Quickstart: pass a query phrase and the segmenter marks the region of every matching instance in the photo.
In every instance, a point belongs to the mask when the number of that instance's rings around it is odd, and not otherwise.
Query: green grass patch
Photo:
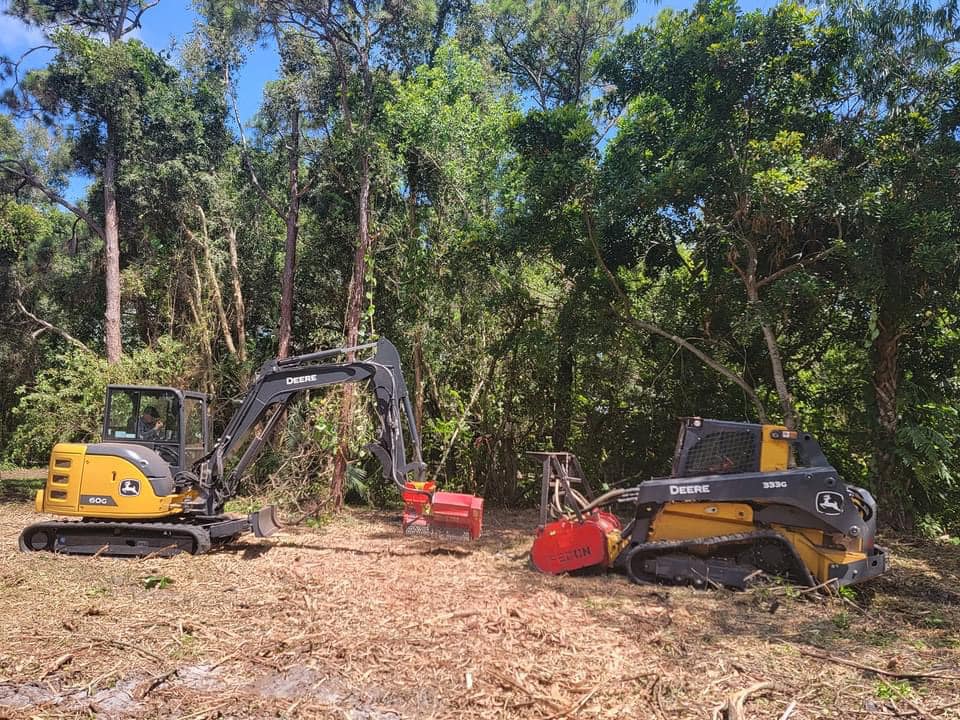
[[[913,688],[907,680],[881,680],[875,687],[874,693],[877,699],[884,700],[903,700],[912,697],[913,693]]]
[[[143,587],[148,590],[156,589],[160,590],[164,589],[173,584],[172,578],[164,575],[150,575],[142,580]]]

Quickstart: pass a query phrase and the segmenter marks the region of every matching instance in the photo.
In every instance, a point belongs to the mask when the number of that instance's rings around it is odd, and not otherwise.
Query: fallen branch
[[[504,687],[511,687],[523,693],[536,702],[542,703],[546,705],[561,716],[565,714],[565,710],[550,699],[537,694],[523,686],[523,685],[509,677],[492,671],[487,672]]]
[[[946,675],[934,673],[910,672],[899,672],[882,669],[848,660],[823,653],[819,653],[801,648],[797,648],[802,655],[823,660],[827,660],[839,664],[874,673],[878,675],[899,679],[930,679],[953,680],[960,680],[960,675]]]
[[[100,641],[100,645],[112,645],[124,649],[135,651],[159,663],[164,663],[163,659],[159,656],[149,651],[142,647],[121,641],[109,639],[109,640]]]
[[[446,613],[422,620],[400,628],[404,631],[453,619],[457,619],[469,617],[477,615],[479,611],[475,610],[460,610]]]
[[[589,691],[577,701],[564,710],[548,717],[544,720],[558,720],[571,714],[575,714],[606,684],[613,678],[607,677],[602,680],[598,683]]]
[[[179,672],[179,667],[150,678],[138,687],[135,693],[135,698],[142,700],[154,689]]]
[[[792,716],[796,709],[797,705],[797,701],[791,701],[790,703],[784,712],[780,717],[779,720],[788,720]]]
[[[73,660],[74,656],[72,653],[67,653],[57,658],[44,672],[39,679],[43,680]]]
[[[714,711],[714,720],[720,720],[720,718],[725,718],[725,720],[746,720],[744,709],[744,705],[747,697],[753,694],[772,688],[773,684],[769,682],[760,682],[738,692],[730,694],[722,705],[718,706]]]

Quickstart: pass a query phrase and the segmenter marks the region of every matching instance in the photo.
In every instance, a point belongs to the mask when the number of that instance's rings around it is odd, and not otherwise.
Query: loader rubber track
[[[780,533],[770,530],[717,536],[649,542],[637,544],[625,550],[618,562],[622,564],[632,582],[639,584],[648,584],[660,581],[686,583],[697,585],[721,585],[745,589],[753,578],[765,575],[785,576],[790,580],[809,586],[816,584],[792,545]],[[748,560],[762,545],[775,546],[783,553],[784,562],[782,567],[761,567]]]
[[[45,551],[60,554],[139,557],[150,555],[165,557],[184,552],[191,554],[202,554],[211,548],[210,532],[205,527],[176,523],[134,523],[102,521],[46,521],[33,524],[24,529],[19,538],[19,546],[22,551],[29,552]]]

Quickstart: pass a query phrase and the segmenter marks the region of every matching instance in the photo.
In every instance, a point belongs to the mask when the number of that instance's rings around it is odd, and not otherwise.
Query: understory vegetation
[[[21,465],[44,464],[53,442],[98,438],[107,383],[173,384],[212,393],[219,430],[260,364],[268,359],[388,337],[399,347],[430,477],[504,505],[532,505],[539,480],[524,452],[554,448],[575,451],[589,476],[607,484],[669,473],[678,417],[694,415],[785,425],[815,434],[845,479],[877,493],[885,522],[938,535],[960,533],[960,70],[957,2],[783,2],[746,13],[730,0],[702,0],[637,25],[634,3],[608,0],[426,0],[414,3],[277,0],[196,0],[197,24],[173,51],[157,53],[133,31],[151,23],[152,2],[12,0],[6,12],[42,30],[46,50],[7,59],[0,131],[0,458]],[[310,512],[338,508],[346,496],[378,504],[396,499],[363,446],[373,429],[366,397],[339,389],[304,399],[246,484],[248,493],[272,495]],[[265,45],[277,53],[278,68],[252,121],[240,118],[237,79],[253,49]],[[90,182],[76,198],[77,178]]]

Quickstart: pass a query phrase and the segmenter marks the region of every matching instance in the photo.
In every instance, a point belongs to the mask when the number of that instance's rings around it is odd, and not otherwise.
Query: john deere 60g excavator
[[[811,435],[778,426],[719,421],[696,417],[683,419],[670,476],[650,479],[630,488],[616,488],[595,497],[574,455],[567,453],[529,453],[543,463],[540,523],[531,553],[532,565],[544,572],[554,574],[587,568],[620,567],[637,584],[662,581],[743,588],[763,576],[778,576],[810,586],[832,582],[839,586],[863,582],[885,571],[885,550],[875,544],[877,505],[868,491],[844,483]],[[632,515],[624,524],[615,509],[626,504]]]
[[[482,499],[454,493],[433,492],[433,485],[422,481],[423,469],[420,444],[396,348],[388,340],[265,362],[247,393],[218,440],[211,444],[206,395],[167,387],[109,386],[106,397],[103,442],[91,444],[58,443],[52,450],[45,488],[37,492],[35,503],[37,512],[82,518],[74,521],[41,521],[24,529],[18,542],[23,551],[140,556],[148,554],[203,553],[214,543],[250,531],[261,538],[278,530],[272,505],[241,519],[224,514],[224,505],[236,492],[239,480],[254,461],[294,399],[304,391],[344,383],[365,383],[374,392],[380,425],[376,440],[367,447],[381,464],[384,478],[398,485],[405,501],[404,530],[411,532],[479,537],[482,520]],[[226,461],[239,450],[253,428],[264,423],[233,467],[227,470]],[[376,348],[370,359],[345,362],[331,361],[350,352],[360,352]],[[407,460],[403,425],[405,421],[413,448],[413,460]]]

